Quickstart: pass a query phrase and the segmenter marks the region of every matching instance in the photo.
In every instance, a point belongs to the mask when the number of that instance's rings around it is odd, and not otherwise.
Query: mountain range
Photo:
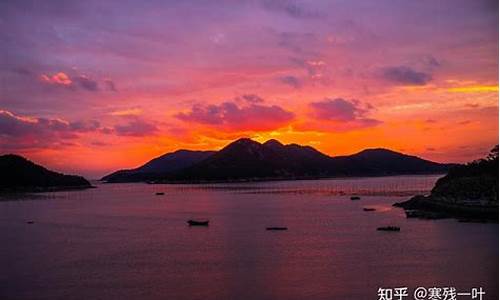
[[[286,179],[305,179],[358,176],[378,176],[412,174],[422,174],[445,173],[454,164],[442,164],[407,155],[386,149],[368,149],[352,155],[331,157],[309,146],[303,146],[296,144],[289,144],[285,145],[274,139],[261,143],[245,138],[234,141],[219,151],[200,151],[180,150],[160,156],[135,169],[120,170],[105,176],[101,180],[108,182],[133,182],[144,181],[167,182],[195,182]]]

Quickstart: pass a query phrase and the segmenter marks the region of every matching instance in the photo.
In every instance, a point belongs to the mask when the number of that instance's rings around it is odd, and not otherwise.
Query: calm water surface
[[[8,197],[0,202],[0,299],[312,299],[377,299],[378,287],[433,287],[454,286],[460,291],[467,291],[474,287],[482,287],[488,294],[482,299],[498,299],[498,224],[478,224],[462,223],[452,220],[426,221],[405,218],[403,211],[391,206],[394,202],[407,199],[409,195],[428,192],[438,176],[404,176],[397,177],[233,184],[190,185],[99,184],[97,189]],[[210,219],[210,227],[188,227],[186,219]],[[376,227],[386,225],[401,226],[401,232],[376,232]],[[268,226],[287,226],[289,231],[273,232],[264,230]],[[350,201],[351,194],[361,195],[361,201]],[[363,212],[362,207],[376,207],[376,212]],[[158,191],[166,192],[164,196],[155,196]]]

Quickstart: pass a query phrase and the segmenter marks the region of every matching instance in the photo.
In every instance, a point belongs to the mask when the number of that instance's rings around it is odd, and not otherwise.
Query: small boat
[[[352,196],[351,195],[350,200],[359,200],[362,199],[358,196]]]
[[[384,227],[378,227],[377,230],[380,231],[398,231],[398,232],[400,231],[400,227],[394,226],[386,226]]]
[[[190,225],[188,226],[208,226],[209,224],[209,220],[203,221],[189,220],[186,222]]]
[[[363,211],[367,211],[367,212],[371,211],[375,211],[377,209],[373,208],[363,208]]]
[[[266,230],[272,230],[277,231],[288,230],[288,228],[286,227],[266,227]]]
[[[156,195],[165,195],[165,193],[163,192],[157,192]]]

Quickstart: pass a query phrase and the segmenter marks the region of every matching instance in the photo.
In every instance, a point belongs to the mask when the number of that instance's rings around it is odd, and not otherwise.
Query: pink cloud
[[[57,73],[52,75],[42,74],[41,76],[41,80],[47,83],[52,84],[67,86],[72,84],[72,80],[70,79],[68,75],[63,72],[59,72]]]
[[[201,104],[193,105],[190,111],[176,114],[175,117],[183,121],[205,125],[227,131],[262,131],[278,129],[290,123],[295,117],[294,113],[287,111],[278,105],[269,105],[257,104],[256,101],[247,101],[251,103],[243,104],[238,104],[234,102],[224,102],[218,105],[203,105]],[[259,99],[258,103],[264,101],[256,96],[252,96],[251,100]]]
[[[101,86],[104,90],[117,92],[115,83],[109,79],[102,80],[104,81],[100,83],[98,80],[94,79],[87,75],[74,72],[70,74],[63,72],[59,72],[54,74],[43,74],[40,76],[40,80],[45,83],[51,85],[69,88],[74,90],[79,89],[93,92],[101,90]]]

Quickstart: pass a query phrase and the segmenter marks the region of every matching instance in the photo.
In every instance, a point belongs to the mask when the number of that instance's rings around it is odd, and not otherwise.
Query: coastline
[[[79,185],[77,186],[55,186],[45,187],[41,186],[25,187],[20,187],[4,188],[0,189],[0,195],[9,194],[35,193],[53,192],[66,191],[70,191],[83,190],[87,189],[98,188],[93,185]]]
[[[454,218],[461,222],[469,222],[486,223],[484,222],[498,223],[499,217],[499,209],[498,205],[493,205],[461,202],[453,201],[450,199],[443,197],[438,198],[431,196],[417,195],[406,201],[394,203],[393,206],[405,209],[405,211],[407,218],[430,219],[437,219]]]
[[[218,179],[208,180],[169,180],[165,179],[155,180],[129,181],[116,181],[118,182],[99,180],[99,182],[103,184],[114,183],[118,184],[123,183],[135,183],[158,184],[205,184],[228,183],[241,183],[264,182],[287,181],[299,181],[318,180],[353,179],[358,178],[362,179],[369,178],[378,178],[402,176],[427,176],[432,175],[441,176],[445,176],[446,173],[423,172],[421,173],[402,173],[371,175],[352,175],[330,176],[317,176],[283,177],[259,177],[253,178],[231,179],[224,179],[216,180]]]

